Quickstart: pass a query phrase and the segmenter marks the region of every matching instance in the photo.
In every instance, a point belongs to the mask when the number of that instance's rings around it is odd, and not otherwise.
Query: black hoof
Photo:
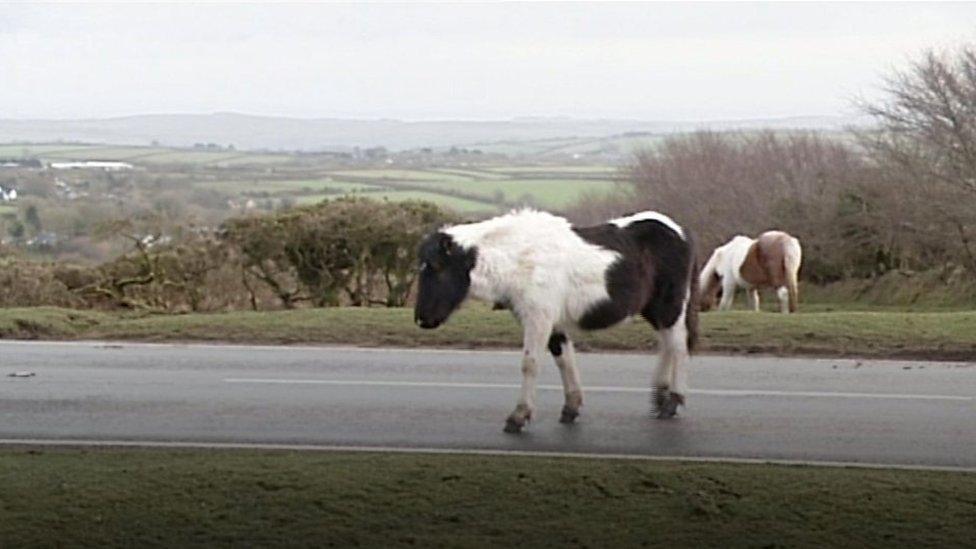
[[[565,424],[569,424],[574,423],[576,419],[579,415],[579,410],[564,406],[562,410],[559,422]]]
[[[652,394],[652,414],[656,414],[657,419],[669,419],[675,417],[679,405],[684,405],[684,396],[673,392],[666,388],[654,388]]]
[[[657,419],[668,419],[672,418],[676,415],[678,404],[677,400],[673,398],[670,398],[660,405],[658,409]]]
[[[504,432],[509,433],[515,434],[520,433],[525,424],[523,420],[523,422],[519,422],[512,418],[508,418],[504,428]]]

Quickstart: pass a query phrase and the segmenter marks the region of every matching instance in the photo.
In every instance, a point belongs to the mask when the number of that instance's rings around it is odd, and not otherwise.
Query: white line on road
[[[348,380],[308,379],[253,378],[225,378],[224,382],[231,383],[254,384],[309,385],[421,388],[484,389],[518,389],[521,385],[498,383],[461,382]],[[801,391],[760,390],[693,389],[689,393],[702,395],[721,396],[795,397],[828,398],[861,398],[907,400],[926,400],[971,401],[976,400],[973,396],[917,394]],[[650,388],[616,386],[592,386],[583,388],[585,392],[622,393],[637,393],[646,394],[650,392]],[[563,391],[562,386],[554,385],[539,385],[538,390]]]
[[[803,466],[934,471],[976,473],[976,467],[909,464],[890,464],[869,462],[831,461],[724,457],[716,456],[661,455],[571,452],[420,447],[361,446],[265,443],[135,440],[49,439],[0,439],[0,446],[29,446],[123,448],[152,448],[175,449],[301,451],[390,453],[399,454],[474,455],[511,457],[530,457],[627,460],[640,461],[698,463],[720,463],[764,465]]]

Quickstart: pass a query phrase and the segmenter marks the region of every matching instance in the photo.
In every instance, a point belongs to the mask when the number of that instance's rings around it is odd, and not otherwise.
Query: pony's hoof
[[[657,419],[670,419],[675,416],[677,411],[678,403],[675,399],[669,399],[665,402],[658,408]]]
[[[559,422],[565,424],[570,424],[574,423],[576,419],[579,415],[578,409],[567,407],[569,406],[563,406]]]
[[[525,421],[519,421],[513,418],[509,417],[506,421],[503,431],[507,433],[517,434],[521,432],[525,424]]]
[[[531,422],[532,413],[532,409],[524,405],[520,404],[516,408],[508,417],[505,425],[504,432],[509,433],[519,433],[527,423]]]
[[[653,399],[652,414],[656,413],[656,419],[669,419],[675,417],[679,405],[684,405],[684,396],[680,394],[672,392],[666,388],[661,389],[655,388],[653,392]]]

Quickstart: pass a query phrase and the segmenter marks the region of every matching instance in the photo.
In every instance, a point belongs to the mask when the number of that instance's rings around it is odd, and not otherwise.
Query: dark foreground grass
[[[0,338],[55,339],[98,339],[156,341],[200,341],[267,344],[343,344],[364,346],[515,347],[522,341],[519,328],[509,313],[472,305],[455,314],[448,323],[436,330],[420,330],[413,322],[411,309],[359,308],[308,309],[289,311],[137,316],[51,308],[0,309]],[[976,311],[925,312],[877,311],[819,311],[789,315],[736,311],[702,314],[702,349],[713,352],[731,352],[943,359],[976,359]],[[645,350],[654,345],[655,335],[646,323],[637,321],[614,329],[584,334],[577,342],[582,350]]]
[[[551,458],[228,451],[0,449],[0,543],[5,547],[144,546],[237,546],[602,547],[970,547],[976,536],[976,478],[975,474],[751,465],[696,464]]]

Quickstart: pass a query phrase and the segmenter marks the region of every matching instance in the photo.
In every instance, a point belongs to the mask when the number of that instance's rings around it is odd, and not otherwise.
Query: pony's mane
[[[530,208],[515,209],[502,215],[478,222],[443,227],[441,231],[452,236],[457,243],[463,247],[468,248],[481,244],[487,235],[501,235],[513,230],[520,231],[524,234],[540,234],[558,232],[570,233],[573,227],[568,220],[550,213]]]

